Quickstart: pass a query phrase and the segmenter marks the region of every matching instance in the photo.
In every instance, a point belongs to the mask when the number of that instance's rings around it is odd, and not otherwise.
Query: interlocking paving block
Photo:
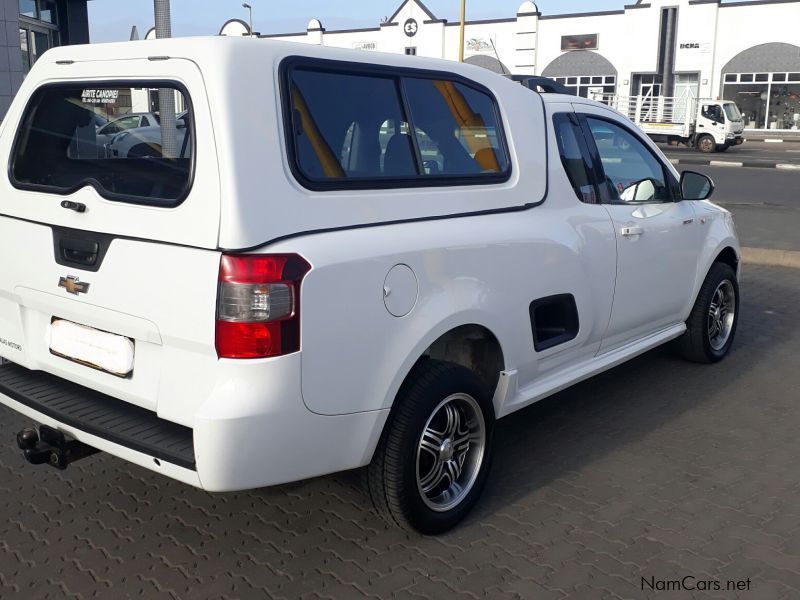
[[[92,456],[63,472],[28,465],[14,445],[14,433],[31,422],[7,409],[0,409],[0,583],[1,600],[20,598],[189,598],[439,598],[448,597],[521,599],[600,598],[643,598],[642,578],[708,577],[722,581],[751,579],[750,592],[739,592],[741,598],[800,598],[800,480],[798,473],[800,406],[800,318],[800,269],[745,266],[742,284],[742,318],[732,355],[713,367],[684,363],[666,349],[658,349],[499,422],[493,470],[485,496],[461,528],[438,538],[415,536],[390,528],[373,515],[359,488],[359,474],[342,474],[265,490],[210,495],[106,455]],[[700,595],[695,597],[735,598],[734,591]]]

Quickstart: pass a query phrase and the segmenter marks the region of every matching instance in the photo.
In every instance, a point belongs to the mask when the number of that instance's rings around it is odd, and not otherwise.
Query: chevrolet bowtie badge
[[[73,276],[69,276],[60,278],[58,286],[65,289],[69,293],[75,295],[82,293],[87,293],[90,286],[90,284],[85,282],[80,282],[78,277]]]

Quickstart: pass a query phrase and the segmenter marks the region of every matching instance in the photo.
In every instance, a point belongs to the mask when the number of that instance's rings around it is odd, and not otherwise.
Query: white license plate
[[[49,327],[50,350],[53,354],[120,377],[129,377],[133,372],[135,344],[132,339],[54,317]]]

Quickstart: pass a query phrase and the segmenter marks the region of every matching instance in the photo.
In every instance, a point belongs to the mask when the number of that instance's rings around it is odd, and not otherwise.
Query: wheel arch
[[[383,407],[391,409],[402,384],[407,379],[418,362],[428,357],[465,366],[477,374],[484,382],[490,394],[494,394],[501,372],[505,367],[507,354],[498,336],[491,326],[474,314],[468,315],[455,315],[430,330],[414,347],[396,373],[388,392]]]
[[[422,360],[430,358],[452,362],[466,367],[476,373],[484,382],[490,395],[494,394],[500,376],[500,372],[505,369],[507,353],[493,328],[471,313],[467,319],[465,314],[456,320],[457,315],[441,323],[417,344],[397,371],[387,392],[383,407],[389,409],[387,417],[380,426],[380,433],[372,436],[372,442],[366,451],[363,465],[369,462],[386,427],[396,406],[395,400],[403,384],[413,372],[415,366]],[[494,407],[496,418],[498,407]]]
[[[740,263],[740,258],[735,249],[731,246],[727,246],[717,253],[712,263],[721,262],[727,264],[732,267],[738,276]]]
[[[500,373],[505,367],[505,361],[503,351],[498,338],[489,328],[483,325],[473,323],[469,323],[452,328],[441,335],[430,344],[423,352],[420,358],[428,357],[465,366],[478,375],[484,382],[490,393],[494,392],[500,377]]]
[[[717,244],[713,251],[709,252],[707,250],[703,252],[702,268],[697,269],[695,282],[689,302],[684,310],[687,319],[696,301],[702,285],[714,263],[720,262],[730,265],[734,270],[738,278],[740,274],[741,264],[741,253],[738,243],[734,237],[728,237]]]

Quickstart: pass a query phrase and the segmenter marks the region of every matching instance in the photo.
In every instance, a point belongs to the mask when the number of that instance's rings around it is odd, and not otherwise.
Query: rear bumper
[[[304,405],[300,388],[301,354],[255,361],[219,361],[215,387],[194,415],[192,429],[159,418],[157,414],[42,372],[29,370],[14,364],[0,366],[0,402],[40,423],[59,429],[69,436],[110,454],[191,485],[211,491],[231,491],[269,486],[362,466],[369,463],[389,410],[330,416],[313,414]],[[13,432],[6,432],[10,440]]]
[[[97,449],[120,458],[129,462],[159,473],[171,478],[196,487],[202,487],[197,472],[160,459],[157,465],[154,456],[135,450],[122,444],[113,442],[106,438],[91,434],[77,427],[67,425],[0,392],[0,403],[15,411],[28,417],[38,423],[52,427],[61,431],[71,438],[79,440]],[[7,443],[12,443],[14,431],[5,431]]]

